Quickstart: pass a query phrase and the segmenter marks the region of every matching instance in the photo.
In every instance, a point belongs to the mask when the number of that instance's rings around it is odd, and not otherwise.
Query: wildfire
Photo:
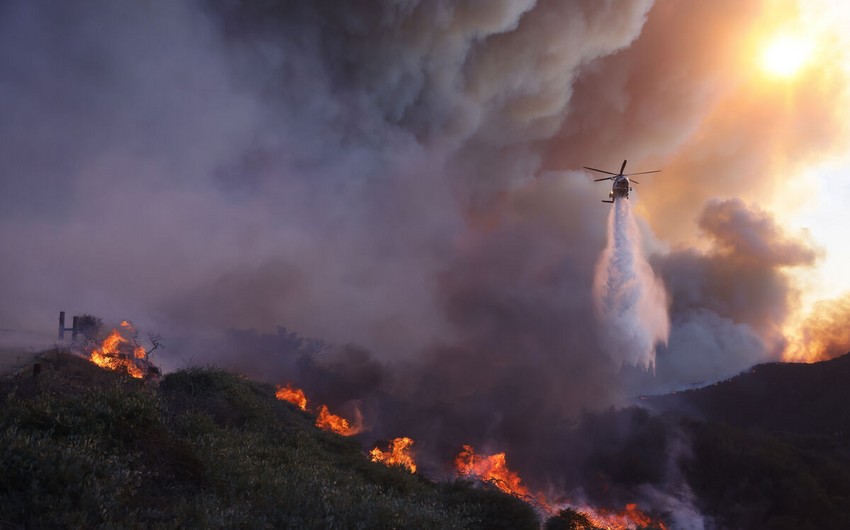
[[[471,445],[463,445],[463,449],[454,460],[458,475],[472,477],[491,484],[503,492],[534,502],[543,513],[553,514],[558,510],[541,494],[532,494],[517,473],[508,468],[505,452],[488,455],[478,455]],[[636,503],[629,503],[620,511],[575,504],[568,501],[557,505],[573,510],[583,517],[586,525],[594,530],[635,530],[639,528],[650,528],[654,530],[670,530],[666,524],[640,510]],[[385,451],[376,446],[369,453],[372,462],[378,462],[390,466],[401,466],[413,474],[418,470],[412,450],[414,440],[408,436],[391,439]],[[362,418],[358,409],[355,423],[334,414],[323,404],[318,407],[315,426],[345,436],[352,436],[362,431]],[[305,392],[288,382],[285,386],[278,386],[275,395],[277,399],[291,403],[304,411],[308,411],[308,400]]]
[[[373,448],[370,452],[372,462],[381,462],[388,466],[397,465],[407,468],[411,473],[415,473],[417,468],[413,457],[410,451],[410,449],[414,442],[411,438],[407,437],[394,438],[390,443],[387,451],[383,451],[377,447]]]
[[[331,431],[344,436],[351,436],[357,434],[362,431],[362,427],[358,424],[353,425],[346,419],[340,416],[331,413],[328,409],[326,405],[321,405],[316,422],[316,426],[322,429]]]
[[[636,503],[629,503],[622,511],[616,512],[612,510],[601,509],[597,509],[587,506],[574,508],[579,512],[586,517],[589,522],[596,528],[603,530],[634,530],[640,528],[650,528],[658,530],[668,530],[667,525],[661,521],[654,519],[639,509]]]
[[[489,456],[477,455],[471,445],[463,445],[463,449],[455,460],[456,469],[460,475],[474,476],[491,483],[504,492],[523,497],[529,496],[528,489],[522,484],[519,476],[516,472],[509,470],[507,466],[505,453],[499,453]]]
[[[277,386],[276,398],[280,400],[287,401],[298,407],[301,411],[307,411],[307,399],[303,390],[298,388],[293,387],[292,383],[287,383],[286,387]]]
[[[320,428],[326,430],[345,436],[352,436],[358,434],[363,430],[362,425],[362,418],[358,409],[355,411],[357,416],[354,425],[347,419],[331,413],[326,405],[321,405],[318,410],[317,417],[315,425]],[[275,395],[277,399],[291,403],[303,411],[307,411],[307,406],[308,400],[303,390],[295,387],[290,383],[283,387],[278,386]]]
[[[91,361],[98,366],[115,371],[125,371],[135,378],[144,378],[145,372],[140,365],[147,361],[147,353],[144,348],[135,341],[136,329],[126,320],[121,322],[120,328],[116,328],[102,341],[101,345],[93,348],[89,356]]]

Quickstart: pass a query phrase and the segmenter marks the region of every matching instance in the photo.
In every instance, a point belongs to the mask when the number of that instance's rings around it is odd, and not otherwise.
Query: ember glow
[[[296,406],[303,411],[307,411],[307,399],[303,389],[295,388],[290,382],[285,387],[277,386],[276,397],[277,399],[289,402]]]
[[[415,473],[417,468],[415,461],[410,449],[414,442],[410,437],[401,437],[392,439],[386,452],[376,447],[370,451],[371,460],[374,462],[381,462],[388,466],[400,466],[408,469],[411,473]]]
[[[104,339],[100,345],[93,348],[89,355],[90,360],[98,366],[115,371],[125,371],[134,378],[144,378],[144,371],[137,361],[147,361],[147,354],[144,348],[135,341],[136,329],[127,321],[122,321],[120,327],[115,329]]]
[[[488,456],[476,454],[474,448],[469,445],[463,445],[463,449],[458,455],[455,460],[456,469],[459,475],[475,477],[491,483],[504,492],[521,497],[530,496],[527,488],[521,484],[521,479],[517,473],[508,469],[504,452]]]

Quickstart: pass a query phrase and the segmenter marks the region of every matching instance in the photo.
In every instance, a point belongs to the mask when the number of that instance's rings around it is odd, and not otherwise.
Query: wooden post
[[[79,332],[78,316],[74,316],[72,322],[72,328],[65,328],[65,311],[60,311],[59,318],[58,341],[64,341],[66,331],[72,331],[72,342],[76,342],[76,339]]]

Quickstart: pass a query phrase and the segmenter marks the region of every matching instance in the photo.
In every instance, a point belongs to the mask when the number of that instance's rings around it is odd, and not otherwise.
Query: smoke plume
[[[845,295],[841,297],[817,302],[810,315],[802,321],[789,339],[789,343],[784,353],[784,359],[794,361],[816,361],[830,359],[846,353],[850,350],[850,328],[847,324],[850,316],[850,295]]]
[[[616,199],[608,218],[608,243],[598,262],[594,279],[594,303],[602,324],[601,341],[608,354],[619,362],[654,370],[656,345],[667,341],[670,331],[667,296],[662,282],[656,277],[644,256],[639,231],[632,212],[630,202],[626,199]]]

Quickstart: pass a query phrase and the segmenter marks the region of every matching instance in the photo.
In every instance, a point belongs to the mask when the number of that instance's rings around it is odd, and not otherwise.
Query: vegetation
[[[770,529],[850,529],[850,410],[847,406],[850,390],[846,383],[850,375],[850,354],[827,361],[811,364],[773,363],[760,365],[734,378],[702,388],[649,399],[655,407],[687,417],[699,416],[703,421],[679,420],[690,441],[692,455],[682,462],[685,475],[698,500],[698,507],[726,527]]]
[[[85,314],[80,316],[76,317],[76,325],[77,331],[83,335],[87,339],[96,339],[101,331],[103,324],[102,319],[93,315]]]
[[[573,509],[568,508],[559,511],[558,513],[547,520],[544,526],[544,530],[599,530],[591,522],[587,516]]]
[[[0,470],[0,528],[113,527],[184,528],[504,528],[540,528],[534,509],[515,497],[463,481],[439,485],[404,470],[370,462],[357,442],[313,427],[313,418],[274,397],[274,388],[216,368],[193,368],[166,375],[158,386],[102,370],[81,359],[58,352],[40,359],[45,369],[36,377],[22,375],[0,381]]]
[[[371,462],[357,441],[316,429],[313,417],[274,397],[274,388],[216,368],[191,368],[166,375],[158,384],[101,369],[81,358],[57,351],[37,358],[40,370],[0,380],[0,528],[340,528],[539,529],[539,516],[529,504],[494,487],[461,480],[438,484],[405,470]],[[574,432],[592,448],[576,467],[588,494],[602,496],[605,482],[625,489],[664,483],[671,439],[688,441],[678,464],[694,495],[694,505],[718,528],[805,529],[850,528],[850,458],[846,444],[846,401],[823,400],[822,393],[834,396],[847,391],[818,383],[818,369],[806,366],[786,377],[806,376],[795,389],[774,366],[684,396],[706,418],[699,421],[669,412],[661,417],[636,409],[612,409],[583,417]],[[591,518],[568,508],[547,519],[543,528],[595,530]],[[792,388],[798,401],[786,400],[787,427],[772,408],[760,415],[753,401],[766,401],[776,388]],[[846,359],[822,372],[831,379]],[[833,429],[821,408],[835,409]]]
[[[711,514],[725,527],[777,530],[834,529],[850,528],[850,463],[833,452],[819,449],[817,443],[798,445],[775,433],[770,434],[754,429],[744,429],[720,423],[688,421],[687,427],[692,439],[692,457],[683,462],[685,474],[704,511]]]

